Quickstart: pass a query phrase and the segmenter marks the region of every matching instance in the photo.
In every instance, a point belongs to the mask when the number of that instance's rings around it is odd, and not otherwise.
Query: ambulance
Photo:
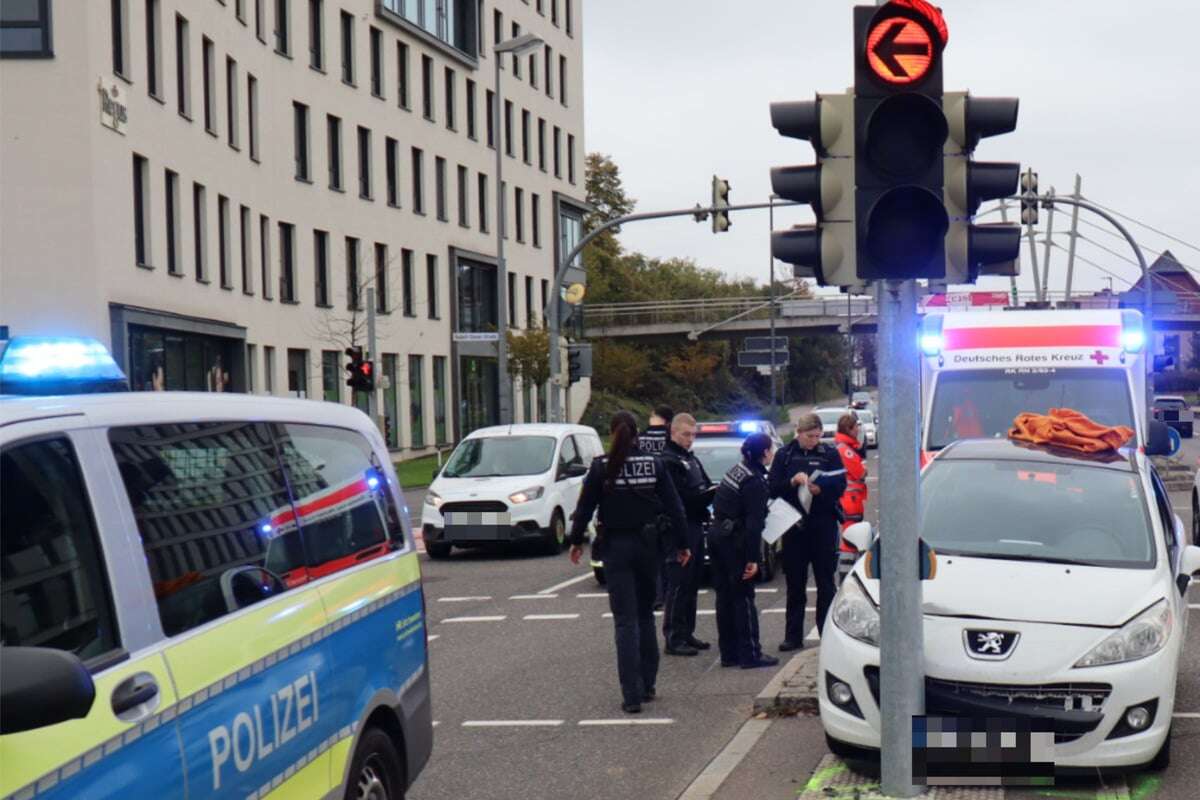
[[[1139,446],[1147,441],[1145,337],[1142,313],[1133,309],[940,311],[929,307],[921,329],[922,396],[922,467],[945,446],[959,439],[1005,436],[1021,412],[1047,413],[1051,408],[1072,408],[1103,425],[1133,428]]]

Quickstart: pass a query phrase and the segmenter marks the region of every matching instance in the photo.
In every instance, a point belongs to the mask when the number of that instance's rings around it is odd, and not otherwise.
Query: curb
[[[754,701],[753,712],[755,716],[777,717],[798,715],[815,716],[819,714],[819,647],[807,647],[794,656],[780,669]]]

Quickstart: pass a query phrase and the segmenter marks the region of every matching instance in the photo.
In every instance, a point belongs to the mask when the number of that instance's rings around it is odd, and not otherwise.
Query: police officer
[[[662,459],[682,501],[687,519],[688,548],[694,557],[686,564],[681,564],[675,559],[666,558],[667,574],[663,628],[666,655],[693,656],[710,647],[709,643],[695,637],[697,603],[703,548],[703,526],[709,517],[709,505],[712,497],[711,482],[700,461],[691,451],[696,435],[696,420],[690,414],[680,413],[673,417],[670,427],[670,437],[662,453]]]
[[[656,456],[662,454],[669,439],[669,428],[675,413],[673,409],[666,405],[660,405],[655,407],[648,421],[648,427],[638,436],[638,448],[643,453]],[[656,580],[654,610],[664,609],[668,580],[669,564],[673,554],[669,553],[660,553],[659,568]]]
[[[637,453],[637,425],[633,415],[624,410],[614,415],[609,428],[612,435],[609,454],[594,459],[585,478],[572,524],[570,558],[574,565],[580,561],[586,528],[594,513],[599,509],[598,526],[603,543],[609,601],[614,621],[618,674],[623,697],[622,709],[628,713],[640,713],[642,703],[654,699],[659,657],[653,607],[660,538],[666,536],[680,563],[689,562],[684,511],[674,485],[658,457]]]
[[[773,460],[768,479],[771,497],[782,497],[804,514],[804,520],[783,534],[783,564],[787,590],[785,636],[779,650],[786,651],[799,649],[803,646],[808,568],[811,564],[817,588],[817,629],[821,631],[835,593],[839,529],[842,516],[840,498],[846,487],[845,469],[837,450],[820,441],[823,427],[819,415],[808,413],[798,419],[794,438]],[[798,493],[806,485],[812,496],[810,508],[805,512]],[[810,476],[817,472],[822,475],[810,481]]]
[[[756,433],[747,437],[741,448],[743,460],[727,472],[717,490],[713,505],[715,522],[709,541],[716,601],[718,640],[722,667],[740,666],[745,669],[778,665],[778,658],[763,654],[759,637],[758,613],[754,601],[754,582],[758,572],[768,500],[767,467],[773,456],[772,441],[766,434]]]

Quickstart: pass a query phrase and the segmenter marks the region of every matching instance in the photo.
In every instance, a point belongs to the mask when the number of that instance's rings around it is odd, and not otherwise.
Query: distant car
[[[469,548],[498,543],[538,543],[546,553],[559,553],[566,544],[567,527],[577,504],[583,479],[593,459],[604,451],[594,428],[562,424],[517,424],[477,429],[459,444],[427,491],[422,511],[422,526],[427,554],[432,558],[446,558],[454,547]]]
[[[822,424],[821,441],[832,446],[836,438],[838,421],[846,414],[853,413],[862,421],[862,417],[857,410],[844,407],[819,407],[812,410],[821,420]],[[860,426],[859,443],[859,449],[864,450],[876,444],[868,439],[867,430],[868,426],[864,424]],[[870,428],[874,429],[873,416]]]
[[[875,415],[870,409],[859,409],[855,408],[853,412],[859,420],[861,432],[860,440],[865,448],[870,449],[878,447],[878,434]]]
[[[1154,418],[1163,422],[1168,426],[1178,431],[1183,438],[1193,438],[1194,412],[1184,397],[1172,395],[1157,395],[1154,397],[1153,410]]]

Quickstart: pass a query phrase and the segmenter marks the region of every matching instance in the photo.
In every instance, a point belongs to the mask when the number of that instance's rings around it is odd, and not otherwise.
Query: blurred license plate
[[[1054,777],[1054,727],[1048,720],[996,717],[983,718],[965,717],[929,717],[913,717],[913,778],[916,785],[1000,786],[1005,785],[1051,785]]]
[[[446,525],[451,526],[507,526],[511,524],[510,512],[448,512],[446,516]]]

